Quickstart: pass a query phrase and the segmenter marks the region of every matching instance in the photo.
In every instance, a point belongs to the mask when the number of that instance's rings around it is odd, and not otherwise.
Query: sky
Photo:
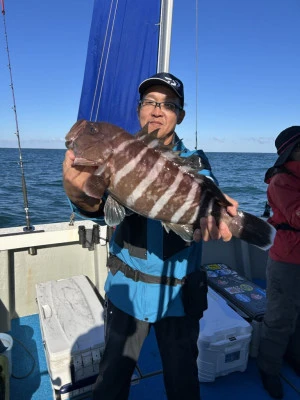
[[[181,79],[185,86],[185,119],[176,131],[189,148],[194,148],[196,144],[206,152],[241,152],[276,153],[274,141],[279,132],[291,125],[300,125],[300,67],[299,26],[300,0],[252,0],[247,2],[239,0],[198,0],[196,5],[196,0],[174,0],[170,71]],[[5,0],[5,17],[20,139],[22,148],[64,148],[64,137],[76,120],[81,92],[93,5],[93,0],[55,0],[49,1],[27,0]],[[17,147],[16,127],[4,30],[3,16],[1,14],[0,38],[0,147]]]

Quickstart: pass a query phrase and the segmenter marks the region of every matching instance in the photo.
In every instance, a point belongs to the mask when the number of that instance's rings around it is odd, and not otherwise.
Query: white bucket
[[[3,344],[7,349],[2,353],[1,354],[7,357],[9,365],[9,373],[11,376],[12,370],[12,359],[11,352],[13,344],[13,340],[11,336],[7,334],[3,333],[0,333],[0,340],[1,340]]]

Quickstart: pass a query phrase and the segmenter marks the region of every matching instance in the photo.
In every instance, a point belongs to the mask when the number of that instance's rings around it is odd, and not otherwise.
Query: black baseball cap
[[[181,102],[181,106],[183,107],[184,103],[184,89],[182,81],[173,75],[169,73],[165,72],[161,72],[156,74],[145,80],[139,85],[139,92],[141,97],[148,88],[155,85],[162,85],[167,87],[173,90],[178,97],[179,97]]]

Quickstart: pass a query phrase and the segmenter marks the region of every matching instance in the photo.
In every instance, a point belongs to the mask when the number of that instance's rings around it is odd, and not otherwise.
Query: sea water
[[[71,212],[62,184],[62,164],[65,153],[65,149],[22,149],[22,159],[25,181],[25,188],[22,184],[22,178],[19,149],[13,148],[0,148],[1,169],[0,200],[0,228],[19,226],[26,226],[24,198],[28,200],[29,215],[31,225],[69,221]],[[208,157],[213,171],[218,180],[221,190],[238,201],[241,209],[258,216],[262,215],[265,207],[267,186],[264,182],[264,176],[267,169],[274,164],[277,154],[267,153],[206,153]]]

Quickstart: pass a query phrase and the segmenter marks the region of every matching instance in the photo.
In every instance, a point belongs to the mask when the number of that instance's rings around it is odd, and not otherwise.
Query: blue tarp
[[[160,0],[143,1],[139,0],[95,0],[88,47],[86,64],[79,110],[78,119],[86,119],[92,121],[105,121],[120,126],[129,132],[134,133],[140,130],[136,111],[139,98],[138,93],[138,86],[142,80],[156,73],[159,34]]]

